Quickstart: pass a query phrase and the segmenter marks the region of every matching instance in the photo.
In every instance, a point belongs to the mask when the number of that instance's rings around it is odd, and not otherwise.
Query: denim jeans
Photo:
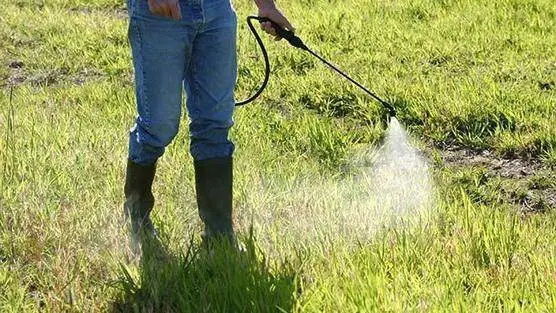
[[[177,134],[181,117],[182,89],[186,90],[186,106],[189,117],[190,152],[195,160],[226,157],[231,157],[234,151],[234,145],[228,138],[229,129],[233,126],[234,90],[237,77],[236,42],[236,31],[237,19],[236,14],[229,0],[180,0],[182,19],[178,21],[152,14],[149,10],[147,0],[127,0],[130,19],[128,35],[132,50],[138,115],[135,125],[130,131],[129,144],[129,157],[133,162],[141,164],[153,164],[164,152],[165,148]]]

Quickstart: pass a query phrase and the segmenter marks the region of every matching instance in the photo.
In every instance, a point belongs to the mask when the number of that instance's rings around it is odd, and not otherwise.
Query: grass
[[[192,166],[185,123],[162,159],[154,187],[158,205],[154,216],[171,259],[164,262],[131,260],[121,217],[127,133],[135,115],[130,53],[126,37],[127,20],[122,2],[113,0],[19,0],[0,6],[0,278],[0,312],[69,312],[139,311],[165,312],[353,312],[446,311],[553,312],[556,308],[556,211],[549,205],[540,213],[524,214],[502,190],[522,194],[534,187],[554,190],[553,171],[556,161],[556,107],[555,10],[551,1],[504,0],[500,1],[312,1],[281,3],[306,43],[397,106],[400,119],[429,155],[438,195],[430,218],[411,229],[383,229],[361,242],[347,236],[310,236],[310,229],[328,229],[327,221],[309,214],[340,208],[335,192],[318,186],[337,186],[354,150],[380,144],[385,128],[383,109],[312,58],[283,44],[267,41],[274,72],[268,88],[260,101],[236,111],[233,139],[237,143],[235,205],[248,253],[242,256],[219,253],[212,258],[197,253],[200,225],[196,214]],[[523,182],[497,176],[487,169],[474,167],[453,168],[439,157],[447,147],[475,150],[489,149],[494,155],[541,163],[543,169]],[[238,99],[247,95],[263,76],[254,40],[240,17]],[[285,231],[255,223],[251,236],[248,229],[250,213],[288,227]],[[239,17],[254,11],[254,5],[245,0],[235,2]]]

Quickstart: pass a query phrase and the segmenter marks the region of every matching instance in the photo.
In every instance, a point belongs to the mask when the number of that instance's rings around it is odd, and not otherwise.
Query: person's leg
[[[229,130],[233,124],[232,116],[234,108],[234,91],[237,74],[236,47],[236,16],[228,0],[204,0],[203,11],[204,23],[194,41],[189,69],[185,78],[185,87],[187,91],[187,107],[190,119],[190,151],[194,159],[197,199],[199,214],[205,225],[205,242],[211,238],[224,236],[235,240],[232,222],[232,155],[235,147],[228,137]]]
[[[139,0],[131,0],[135,5],[135,10],[130,19],[128,36],[131,44],[135,78],[135,85],[138,115],[135,126],[131,130],[129,139],[129,159],[134,162],[143,165],[155,163],[178,132],[181,112],[182,84],[186,63],[189,58],[191,47],[188,43],[188,37],[181,23],[168,19],[155,16],[148,12],[147,1]]]
[[[146,0],[129,0],[130,19],[128,35],[131,46],[133,59],[138,116],[129,136],[129,149],[125,188],[125,212],[131,218],[133,235],[138,235],[141,230],[146,228],[150,233],[155,234],[149,216],[154,204],[154,199],[151,188],[155,173],[156,162],[178,131],[181,112],[182,84],[184,74],[189,57],[191,45],[183,24],[169,19],[158,17],[149,12]]]

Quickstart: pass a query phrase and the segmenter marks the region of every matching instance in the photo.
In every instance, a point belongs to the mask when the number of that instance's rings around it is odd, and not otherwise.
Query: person
[[[131,221],[131,231],[134,239],[143,234],[157,235],[150,217],[154,204],[152,185],[155,175],[157,161],[178,132],[181,115],[182,89],[186,92],[186,106],[189,117],[190,152],[194,160],[196,198],[199,215],[204,224],[203,243],[219,238],[226,238],[235,243],[235,236],[232,222],[233,144],[227,136],[233,124],[232,116],[235,104],[233,95],[237,73],[236,50],[236,35],[237,17],[230,0],[128,0],[129,23],[128,36],[131,47],[135,78],[135,90],[138,115],[129,135],[128,157],[124,190],[125,198],[124,211]],[[293,27],[272,0],[255,0],[261,17],[267,17],[286,29],[293,31]],[[274,28],[269,22],[261,24],[262,29],[279,40]]]

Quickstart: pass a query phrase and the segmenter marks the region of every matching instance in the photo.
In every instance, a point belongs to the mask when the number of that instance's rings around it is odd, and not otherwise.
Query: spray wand
[[[381,104],[388,110],[390,117],[396,117],[396,111],[393,106],[379,97],[361,84],[356,81],[336,66],[325,59],[307,47],[305,43],[297,36],[294,33],[283,28],[279,25],[266,17],[248,16],[247,19],[248,26],[255,37],[261,49],[265,62],[265,77],[263,82],[256,93],[247,99],[235,104],[238,106],[251,102],[257,98],[263,91],[268,83],[270,72],[270,64],[267,52],[264,45],[253,24],[252,25],[252,20],[257,20],[260,22],[270,22],[278,35],[286,40],[294,47],[308,52],[334,70],[349,81],[357,86]]]

